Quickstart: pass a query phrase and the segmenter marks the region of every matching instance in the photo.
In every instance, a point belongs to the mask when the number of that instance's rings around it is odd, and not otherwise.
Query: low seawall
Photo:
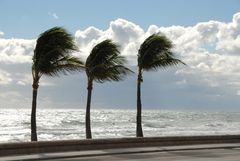
[[[229,143],[240,143],[240,135],[218,135],[216,136],[190,136],[168,137],[156,137],[134,138],[125,138],[103,139],[98,139],[74,140],[52,141],[25,142],[23,143],[8,143],[0,144],[0,156],[18,155],[43,153],[75,151],[94,150],[104,149],[123,148],[145,147],[164,146],[188,145],[206,144]]]

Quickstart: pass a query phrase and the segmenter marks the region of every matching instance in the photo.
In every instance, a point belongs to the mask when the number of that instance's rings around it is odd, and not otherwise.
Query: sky
[[[39,1],[27,0],[0,0],[0,108],[31,108],[32,91],[31,86],[32,82],[31,69],[33,51],[39,34],[55,26],[61,26],[67,29],[74,37],[80,52],[72,54],[85,60],[93,47],[98,43],[108,38],[112,39],[121,46],[121,54],[126,57],[128,61],[127,66],[136,72],[136,57],[138,48],[145,39],[152,34],[159,32],[165,35],[173,41],[174,45],[173,51],[178,58],[185,62],[187,66],[172,67],[154,72],[143,72],[142,97],[143,109],[186,110],[231,111],[240,111],[240,38],[240,0],[234,0],[203,0],[199,1],[185,0],[150,0],[146,1],[128,0],[115,1],[109,0],[96,1],[90,0],[86,1],[76,0],[43,0]],[[41,77],[38,98],[38,108],[79,108],[84,109],[86,105],[86,74],[82,72],[53,78]],[[121,82],[94,83],[92,102],[92,108],[136,109],[136,73]]]

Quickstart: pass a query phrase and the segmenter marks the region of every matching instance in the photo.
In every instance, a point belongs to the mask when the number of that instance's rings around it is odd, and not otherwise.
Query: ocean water
[[[200,112],[172,111],[150,110],[146,110],[142,113],[144,136],[175,136],[198,135],[212,135],[235,134],[240,134],[240,113],[212,112]],[[38,138],[40,141],[50,140],[85,139],[85,110],[69,109],[37,109],[37,116]],[[135,125],[136,111],[132,110],[108,110],[91,110],[92,128],[92,132],[93,138],[112,138],[131,137],[135,137]],[[0,109],[0,143],[9,142],[21,142],[30,141],[30,117],[31,109]]]

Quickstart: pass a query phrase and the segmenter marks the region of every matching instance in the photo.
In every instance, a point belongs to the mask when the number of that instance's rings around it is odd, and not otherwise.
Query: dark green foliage
[[[169,39],[163,35],[157,34],[153,34],[146,39],[140,47],[139,51],[138,52],[138,64],[139,68],[140,68],[147,71],[150,70],[156,70],[160,67],[162,67],[164,68],[168,66],[180,64],[179,63],[185,64],[183,62],[178,59],[174,58],[174,54],[171,51],[171,50],[173,46],[172,42]]]
[[[92,50],[86,61],[86,72],[88,77],[96,81],[101,83],[105,81],[118,81],[122,80],[124,76],[132,72],[131,70],[125,67],[124,66],[125,60],[123,56],[121,56],[117,45],[110,40],[106,40],[96,45]]]
[[[60,27],[55,27],[51,29],[46,31],[39,36],[34,52],[32,70],[34,71],[33,74],[37,74],[39,75],[34,75],[35,77],[39,77],[43,74],[51,76],[58,76],[59,73],[64,73],[78,70],[83,68],[83,64],[78,58],[70,56],[69,53],[74,52],[72,51],[77,51],[78,49],[74,42],[74,39],[71,34],[70,34],[64,29]]]

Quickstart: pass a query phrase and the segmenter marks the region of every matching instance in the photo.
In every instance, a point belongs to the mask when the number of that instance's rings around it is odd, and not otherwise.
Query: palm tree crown
[[[166,36],[158,34],[154,34],[150,36],[142,43],[138,52],[138,64],[139,68],[147,71],[152,70],[156,70],[160,67],[162,67],[164,68],[168,66],[180,64],[179,63],[185,64],[183,62],[178,59],[174,58],[174,55],[172,51],[170,50],[173,48],[173,44],[172,43]]]
[[[126,62],[124,57],[120,55],[120,53],[117,45],[110,40],[108,39],[96,45],[92,50],[86,61],[86,72],[88,77],[98,82],[102,83],[105,81],[119,81],[123,79],[125,75],[126,75],[133,72],[132,71],[124,66],[125,61]]]
[[[59,27],[55,27],[46,31],[39,36],[34,52],[32,69],[34,78],[40,78],[44,73],[44,75],[53,76],[58,76],[59,72],[66,74],[66,72],[69,72],[78,70],[83,68],[82,64],[84,63],[77,58],[69,55],[70,52],[77,51],[78,49],[74,42],[74,39],[71,34],[70,34],[63,28]]]

